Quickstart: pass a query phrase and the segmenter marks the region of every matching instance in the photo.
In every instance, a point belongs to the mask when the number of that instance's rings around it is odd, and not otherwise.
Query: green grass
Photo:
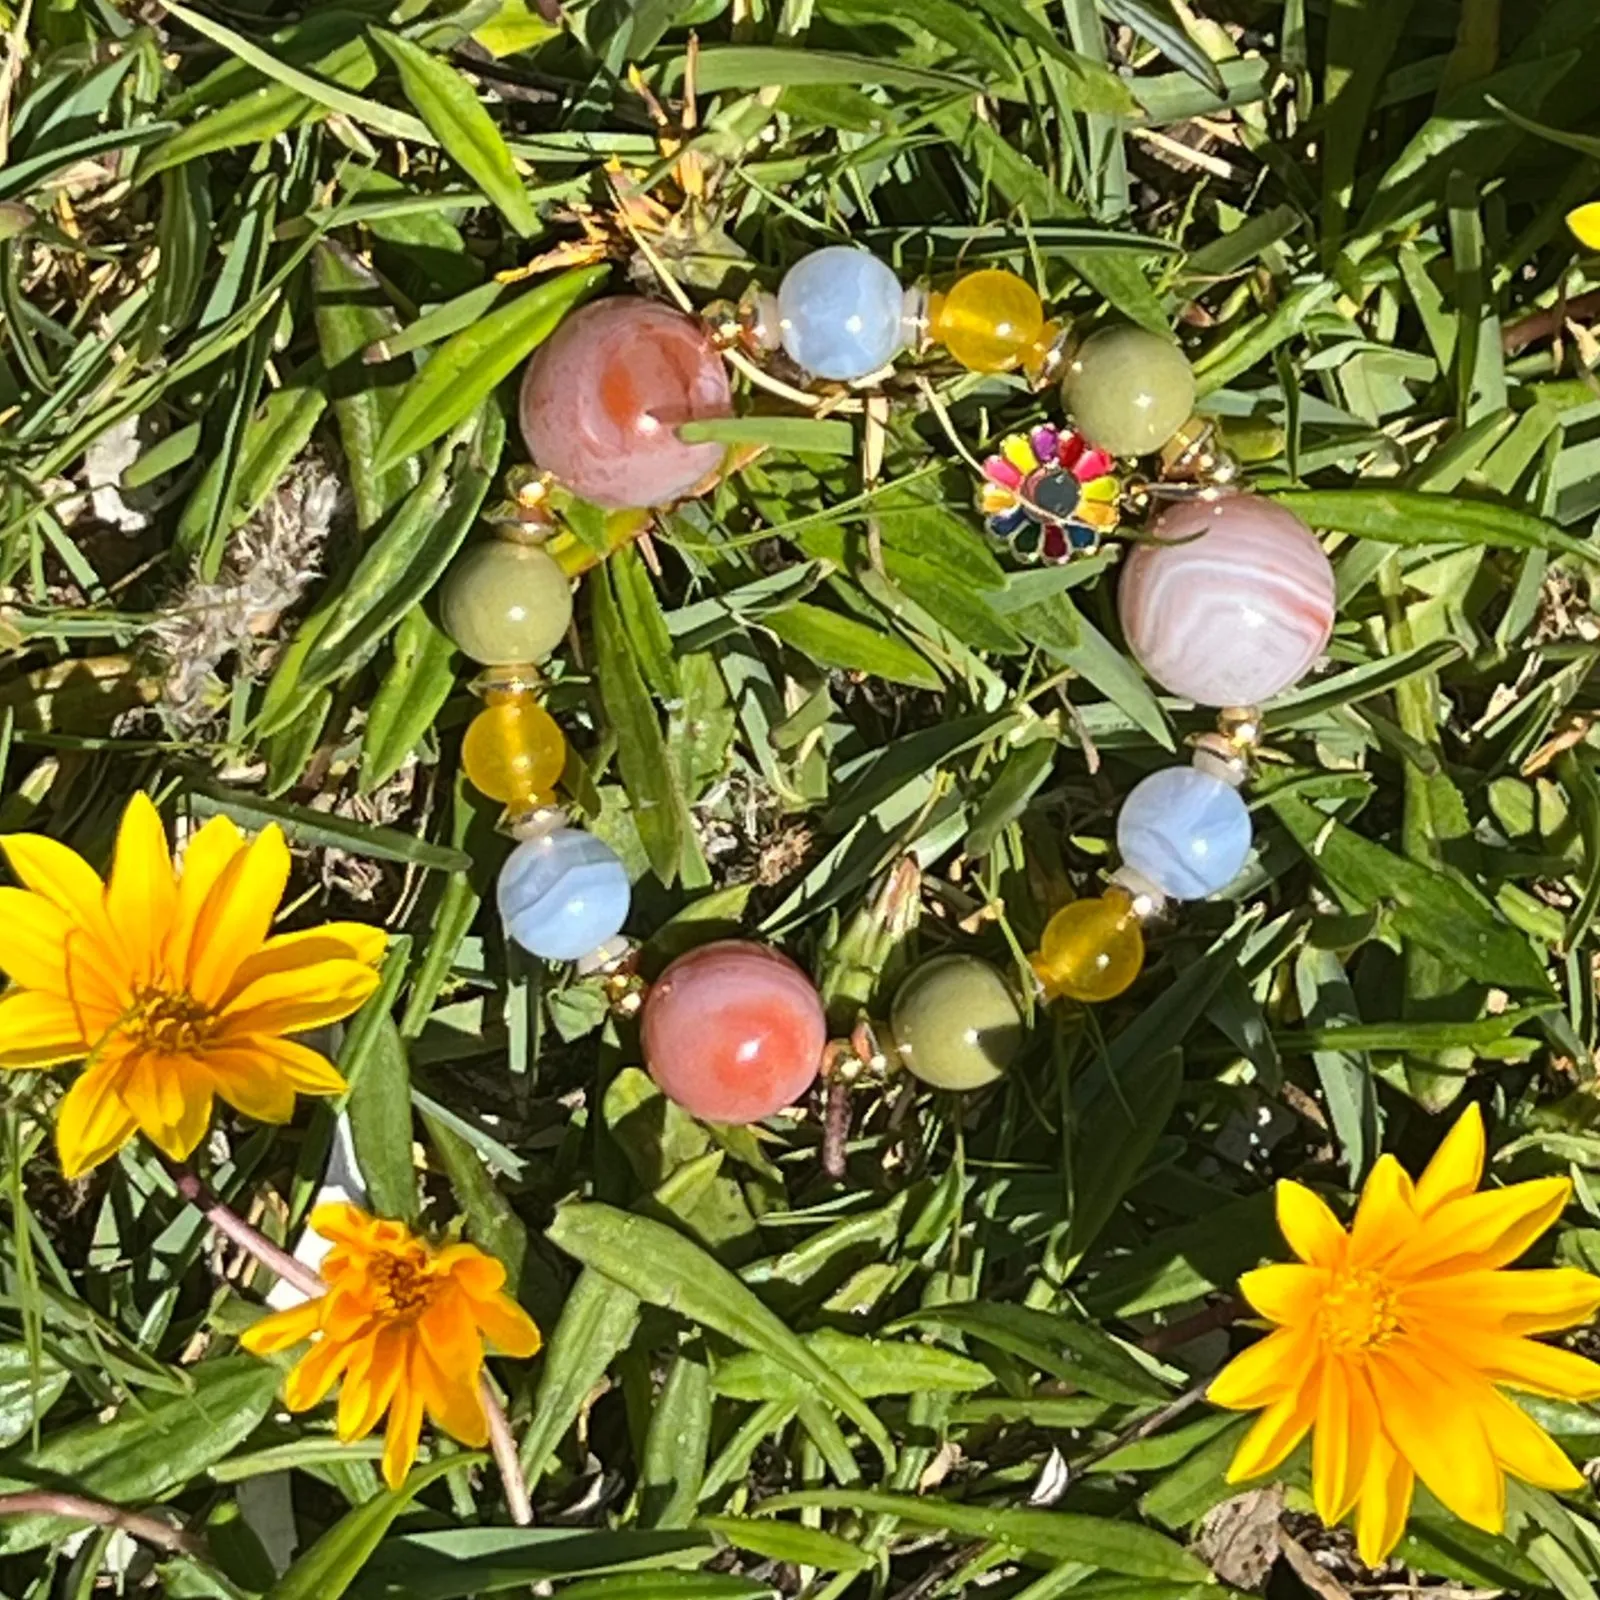
[[[288,1421],[271,1401],[276,1372],[232,1348],[259,1298],[138,1145],[86,1184],[63,1185],[47,1137],[60,1077],[7,1076],[0,1265],[0,1477],[162,1513],[205,1539],[205,1552],[136,1555],[129,1593],[468,1597],[550,1580],[570,1600],[730,1600],[766,1594],[942,1600],[981,1579],[996,1597],[1167,1600],[1207,1592],[1220,1541],[1200,1537],[1240,1424],[1182,1399],[1225,1357],[1235,1275],[1280,1251],[1269,1196],[1279,1175],[1347,1191],[1390,1149],[1415,1169],[1465,1096],[1486,1106],[1501,1178],[1572,1171],[1579,1194],[1547,1257],[1598,1267],[1594,961],[1600,854],[1594,583],[1600,491],[1599,276],[1561,220],[1600,189],[1600,7],[1577,0],[578,0],[561,31],[523,3],[153,4],[0,0],[0,828],[47,830],[102,863],[127,794],[149,788],[171,817],[283,821],[299,850],[293,918],[365,917],[397,934],[381,994],[344,1037],[357,1145],[379,1206],[466,1233],[504,1258],[549,1344],[535,1364],[499,1366],[541,1526],[511,1529],[493,1472],[442,1451],[411,1502],[380,1495],[371,1451],[333,1452],[327,1414]],[[1342,604],[1329,665],[1268,710],[1270,759],[1252,789],[1260,854],[1235,892],[1162,923],[1140,987],[1102,1010],[1038,1012],[1018,1070],[965,1101],[859,1082],[844,1182],[824,1176],[815,1114],[764,1137],[708,1131],[659,1100],[601,983],[508,954],[491,907],[504,841],[457,771],[471,673],[436,627],[429,594],[524,454],[513,420],[514,369],[579,292],[674,291],[703,306],[845,237],[934,282],[981,261],[1022,271],[1062,317],[1175,326],[1248,477],[1327,533]],[[1060,407],[1016,384],[957,372],[903,361],[882,409],[809,416],[768,396],[734,438],[770,446],[752,465],[587,576],[547,699],[577,752],[572,799],[631,865],[644,967],[731,929],[779,941],[815,974],[843,1034],[922,956],[952,947],[984,955],[1021,982],[1046,915],[1112,864],[1116,802],[1208,720],[1156,696],[1120,644],[1112,557],[1048,574],[1007,572],[984,541],[961,454]],[[1504,1538],[1469,1531],[1424,1496],[1400,1556],[1424,1584],[1591,1598],[1600,1588],[1600,1515],[1591,1496],[1514,1489]],[[204,1163],[217,1189],[277,1236],[299,1228],[333,1132],[325,1106],[282,1131],[226,1120]],[[0,1594],[107,1594],[122,1541],[35,1516],[0,1523]],[[301,1562],[280,1584],[237,1508],[242,1483],[289,1469]],[[1285,1526],[1359,1586],[1351,1543],[1311,1531],[1304,1453],[1287,1466]],[[1600,1429],[1592,1409],[1539,1406],[1581,1459]],[[607,270],[584,277],[559,248],[588,237]],[[1280,1561],[1272,1594],[1304,1587]]]

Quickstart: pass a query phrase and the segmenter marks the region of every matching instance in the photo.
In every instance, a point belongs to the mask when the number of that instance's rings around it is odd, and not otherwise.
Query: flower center
[[[1369,1271],[1339,1273],[1333,1279],[1319,1309],[1319,1331],[1324,1344],[1333,1354],[1358,1354],[1382,1346],[1402,1330],[1393,1292],[1377,1273]]]
[[[149,988],[136,993],[133,1008],[122,1028],[145,1046],[166,1053],[189,1053],[204,1047],[210,1040],[216,1028],[216,1017],[212,1011],[185,993]]]
[[[380,1253],[373,1256],[370,1267],[370,1275],[378,1290],[377,1312],[381,1315],[398,1320],[415,1318],[423,1313],[434,1299],[439,1281],[414,1261],[395,1254]]]

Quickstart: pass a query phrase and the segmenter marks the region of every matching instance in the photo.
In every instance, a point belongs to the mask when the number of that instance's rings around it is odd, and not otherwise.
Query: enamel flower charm
[[[984,460],[980,503],[990,535],[1008,546],[1019,560],[1061,563],[1095,549],[1101,537],[1118,527],[1121,486],[1112,456],[1091,446],[1076,432],[1045,426],[1004,438],[998,453]]]
[[[56,1133],[62,1169],[73,1179],[113,1155],[139,1130],[175,1161],[185,1159],[204,1138],[216,1094],[249,1116],[278,1124],[292,1118],[297,1093],[328,1095],[343,1091],[344,1079],[322,1055],[286,1036],[342,1019],[358,1008],[375,987],[385,935],[365,925],[341,922],[272,937],[270,927],[286,887],[290,855],[279,828],[270,826],[248,844],[228,818],[213,818],[193,836],[179,869],[172,863],[160,818],[148,796],[136,793],[123,814],[108,883],[67,845],[28,833],[0,836],[0,846],[22,887],[0,887],[0,964],[13,983],[0,1002],[0,1068],[40,1068],[81,1060],[86,1064],[59,1107]]]
[[[488,1438],[488,1421],[481,1390],[485,1338],[508,1356],[526,1358],[539,1351],[541,1334],[531,1318],[503,1290],[505,1272],[500,1263],[471,1245],[459,1243],[436,1249],[397,1221],[374,1218],[351,1204],[321,1206],[311,1215],[311,1228],[334,1243],[319,1269],[328,1293],[258,1322],[242,1334],[241,1343],[252,1353],[267,1355],[311,1339],[311,1348],[290,1372],[284,1390],[287,1406],[297,1412],[314,1408],[341,1382],[336,1427],[342,1443],[366,1438],[388,1412],[382,1474],[390,1487],[399,1489],[415,1460],[424,1412],[441,1429],[465,1445],[482,1446]]]
[[[1476,1105],[1465,1111],[1415,1184],[1391,1156],[1383,1156],[1369,1177],[1348,1233],[1314,1192],[1288,1179],[1277,1184],[1278,1223],[1300,1264],[1267,1266],[1243,1275],[1240,1291],[1275,1330],[1231,1361],[1209,1387],[1211,1402],[1232,1410],[1265,1409],[1239,1447],[1228,1475],[1231,1483],[1268,1474],[1312,1431],[1313,1499],[1319,1515],[1330,1527],[1354,1510],[1359,1553],[1370,1566],[1382,1561],[1403,1535],[1416,1478],[1464,1522],[1496,1534],[1504,1525],[1506,1472],[1552,1491],[1580,1488],[1584,1480],[1559,1447],[1500,1387],[1579,1401],[1600,1396],[1600,1364],[1528,1337],[1586,1322],[1600,1306],[1600,1279],[1571,1268],[1502,1271],[1558,1219],[1571,1193],[1568,1179],[1542,1179],[1476,1193],[1486,1155],[1483,1123]]]

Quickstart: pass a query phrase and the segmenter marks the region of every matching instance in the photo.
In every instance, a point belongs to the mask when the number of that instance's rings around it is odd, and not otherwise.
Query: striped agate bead
[[[1325,651],[1335,618],[1335,580],[1328,558],[1312,532],[1289,511],[1257,496],[1239,494],[1212,501],[1192,501],[1171,507],[1150,528],[1149,542],[1137,545],[1125,566],[1119,589],[1119,610],[1127,643],[1148,674],[1170,692],[1212,707],[1263,703],[1299,681]]]

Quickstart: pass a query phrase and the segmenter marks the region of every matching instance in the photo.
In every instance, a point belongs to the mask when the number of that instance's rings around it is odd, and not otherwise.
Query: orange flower
[[[65,1174],[75,1178],[115,1153],[140,1129],[172,1159],[186,1159],[207,1132],[214,1094],[263,1122],[286,1122],[293,1114],[296,1092],[327,1095],[344,1090],[343,1078],[322,1055],[284,1036],[347,1017],[372,993],[385,936],[377,929],[346,922],[268,937],[286,885],[290,858],[280,829],[271,825],[247,845],[232,821],[215,817],[195,834],[175,871],[159,816],[149,798],[140,792],[123,812],[109,883],[72,849],[47,837],[25,833],[0,836],[0,845],[23,888],[0,887],[0,963],[13,985],[0,1002],[0,1067],[40,1068],[81,1059],[87,1064],[59,1107],[56,1142]]]
[[[319,1268],[328,1293],[256,1323],[241,1336],[246,1349],[265,1356],[313,1337],[312,1347],[287,1376],[284,1399],[293,1412],[315,1408],[342,1377],[336,1428],[342,1443],[367,1437],[387,1409],[388,1421],[382,1472],[391,1489],[400,1487],[415,1459],[424,1409],[436,1425],[465,1445],[482,1446],[489,1435],[481,1388],[485,1337],[508,1356],[528,1358],[540,1349],[540,1331],[526,1312],[502,1291],[506,1273],[500,1263],[469,1244],[458,1243],[436,1250],[397,1221],[375,1219],[352,1204],[320,1206],[311,1217],[312,1228],[335,1243]]]
[[[1349,1234],[1315,1193],[1288,1179],[1277,1185],[1278,1224],[1301,1264],[1268,1266],[1243,1275],[1240,1291],[1276,1331],[1235,1358],[1212,1382],[1208,1398],[1227,1409],[1265,1409],[1241,1444],[1228,1473],[1230,1483],[1272,1472],[1312,1428],[1313,1501],[1329,1527],[1354,1510],[1361,1559],[1374,1566],[1392,1550],[1404,1531],[1416,1478],[1463,1521],[1495,1534],[1503,1528],[1506,1472],[1549,1490],[1577,1489],[1584,1481],[1557,1444],[1496,1386],[1570,1399],[1600,1397],[1600,1364],[1526,1337],[1587,1321],[1600,1306],[1600,1279],[1573,1268],[1501,1272],[1559,1218],[1572,1188],[1566,1178],[1536,1180],[1478,1193],[1486,1149],[1483,1124],[1476,1105],[1461,1116],[1415,1185],[1391,1155],[1379,1160],[1364,1188]]]

